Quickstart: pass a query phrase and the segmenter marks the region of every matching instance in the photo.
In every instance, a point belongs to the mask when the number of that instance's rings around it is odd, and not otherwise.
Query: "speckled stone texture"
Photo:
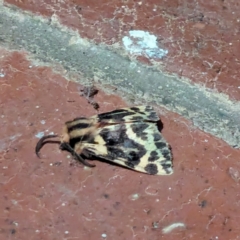
[[[57,133],[61,131],[62,124],[67,120],[80,116],[90,116],[97,113],[79,93],[80,86],[72,82],[67,81],[47,67],[39,67],[27,60],[28,56],[22,52],[11,52],[0,48],[0,66],[1,71],[0,84],[0,115],[1,119],[0,166],[1,198],[0,239],[114,239],[169,239],[238,239],[239,233],[239,204],[240,200],[239,187],[239,150],[234,150],[223,142],[195,128],[180,116],[156,107],[164,125],[162,133],[167,140],[171,144],[174,157],[174,174],[170,176],[151,176],[129,170],[103,162],[94,161],[96,167],[92,169],[86,168],[72,160],[68,153],[60,151],[57,145],[45,145],[41,152],[41,160],[35,156],[34,149],[40,135],[52,132]],[[112,95],[106,95],[100,90],[95,99],[100,103],[100,113],[127,105],[119,97]],[[173,224],[174,230],[165,228]]]
[[[104,162],[94,161],[97,167],[89,169],[74,161],[68,153],[60,151],[57,145],[45,145],[41,152],[42,159],[37,158],[34,151],[35,146],[40,136],[53,132],[60,133],[63,123],[75,117],[90,116],[97,113],[84,97],[80,96],[79,90],[82,86],[63,78],[61,65],[57,74],[48,66],[38,66],[36,61],[31,61],[27,52],[12,51],[2,47],[0,38],[0,205],[0,239],[22,240],[29,239],[38,240],[73,239],[156,240],[197,239],[210,240],[240,240],[239,218],[240,214],[240,150],[232,148],[222,141],[199,130],[183,117],[154,105],[163,123],[162,133],[171,146],[174,158],[174,174],[170,176],[151,176],[126,169]],[[88,1],[84,0],[54,1],[45,0],[33,1],[6,0],[0,3],[9,6],[9,4],[60,23],[79,32],[81,36],[97,43],[124,49],[122,39],[129,34],[129,30],[144,30],[157,36],[159,46],[168,50],[167,56],[160,60],[136,57],[141,62],[151,65],[157,64],[162,70],[188,78],[192,81],[225,94],[233,101],[240,101],[240,44],[239,39],[240,3],[234,0],[224,1],[215,0],[211,1],[175,1],[171,0],[165,1],[123,1],[112,0]],[[100,104],[99,113],[130,105],[117,95],[106,95],[100,88],[99,92],[94,99]]]

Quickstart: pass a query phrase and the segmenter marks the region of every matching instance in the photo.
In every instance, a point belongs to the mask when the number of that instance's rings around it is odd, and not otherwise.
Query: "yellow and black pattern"
[[[159,118],[154,110],[151,106],[138,106],[140,107],[124,108],[115,110],[110,112],[104,113],[88,118],[77,118],[72,121],[66,122],[60,144],[60,148],[70,151],[74,156],[76,158],[84,164],[92,167],[93,165],[85,161],[86,158],[95,159],[93,158],[103,159],[135,170],[153,175],[168,175],[173,173],[172,164],[172,156],[169,145],[166,142],[158,130],[157,124]],[[36,149],[37,155],[44,142],[43,140],[42,143],[38,143]]]

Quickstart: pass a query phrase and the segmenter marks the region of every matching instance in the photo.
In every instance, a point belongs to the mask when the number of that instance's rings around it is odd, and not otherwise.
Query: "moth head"
[[[69,136],[67,127],[64,127],[63,132],[64,133],[60,136],[59,140],[49,140],[50,138],[54,138],[59,136],[57,135],[51,135],[43,136],[38,142],[36,146],[35,151],[36,155],[40,158],[39,151],[40,153],[41,148],[47,143],[55,143],[59,144],[59,148],[62,150],[66,150],[72,154],[75,159],[76,159],[84,165],[90,167],[95,167],[95,165],[93,164],[88,163],[87,161],[78,154],[75,151],[69,144],[70,136]]]

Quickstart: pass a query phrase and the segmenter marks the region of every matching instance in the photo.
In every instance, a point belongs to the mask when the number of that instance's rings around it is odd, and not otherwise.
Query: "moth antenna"
[[[40,158],[40,157],[39,153],[41,149],[45,144],[50,143],[54,143],[61,144],[61,143],[60,139],[59,141],[50,140],[52,141],[48,140],[50,141],[45,141],[46,139],[58,137],[58,135],[46,135],[48,136],[43,136],[38,142],[35,148],[35,151],[36,155]]]

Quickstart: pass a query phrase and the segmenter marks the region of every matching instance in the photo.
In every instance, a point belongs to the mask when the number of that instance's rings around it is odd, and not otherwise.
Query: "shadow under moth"
[[[124,108],[96,115],[89,118],[79,117],[65,123],[60,140],[55,141],[46,139],[57,137],[59,135],[51,135],[43,136],[38,142],[35,149],[35,152],[39,158],[39,152],[45,143],[58,143],[61,150],[65,150],[71,153],[74,158],[86,166],[91,167],[96,166],[90,163],[85,159],[100,159],[112,162],[137,171],[153,175],[169,175],[173,173],[172,164],[172,154],[169,146],[160,133],[157,125],[159,118],[157,114],[151,106],[137,106],[139,107]]]

